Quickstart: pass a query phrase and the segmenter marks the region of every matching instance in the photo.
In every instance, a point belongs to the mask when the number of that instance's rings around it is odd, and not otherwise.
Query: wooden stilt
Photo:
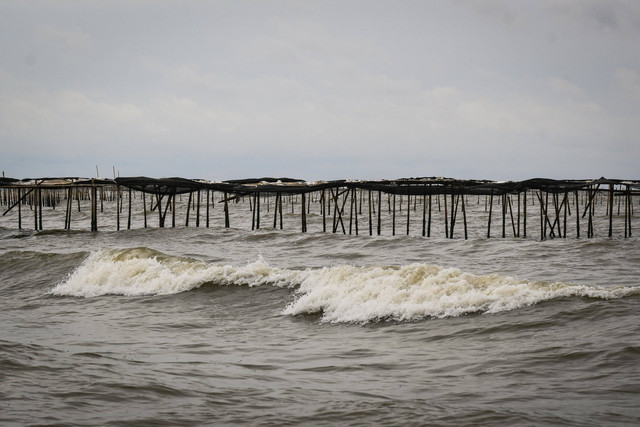
[[[463,194],[461,195],[462,199],[462,208],[464,227],[464,232],[465,240],[469,239],[468,238],[467,225],[466,213],[465,204],[465,195]]]
[[[189,227],[190,210],[191,212],[192,200],[193,192],[190,191],[189,194],[189,198],[188,198],[186,214],[185,219],[185,227]],[[227,198],[225,192],[225,210],[226,208]]]
[[[258,193],[256,198],[256,202],[254,207],[256,211],[256,229],[260,229],[260,206],[261,202],[260,198],[260,194]]]
[[[307,229],[306,224],[306,207],[307,209],[306,202],[306,193],[302,193],[301,196],[301,223],[302,233],[306,233]]]
[[[579,195],[577,189],[574,193],[575,199],[575,203],[576,223],[576,238],[580,238],[580,225],[579,204]]]
[[[422,222],[422,236],[425,237],[426,235],[426,206],[427,196],[425,195],[423,195],[422,199],[423,203]]]
[[[176,194],[177,188],[173,188],[173,192],[171,200],[172,208],[172,228],[175,228],[176,224]]]
[[[508,194],[506,197],[508,205],[509,212],[512,226],[513,236],[513,237],[517,237],[516,227],[513,215],[513,212],[511,198]]]
[[[488,223],[487,234],[487,238],[490,238],[491,220],[492,215],[493,195],[493,188],[491,191],[490,197],[489,210]]]
[[[608,215],[609,213],[609,224],[608,237],[612,238],[613,232],[612,226],[613,212],[613,207],[614,189],[614,185],[610,183],[608,205],[609,210]]]
[[[201,193],[199,188],[196,193],[196,219],[196,227],[199,227],[200,225],[200,213],[201,197]]]
[[[275,229],[277,225],[278,211],[278,201],[280,193],[276,193],[274,206],[274,213],[273,228]]]
[[[368,220],[369,230],[369,236],[372,236],[373,234],[372,212],[372,196],[371,189],[368,189],[368,216],[369,222]]]
[[[225,224],[225,228],[230,228],[229,208],[228,201],[228,195],[226,191],[224,194],[224,210]]]
[[[159,217],[158,215],[159,220],[158,225],[160,228],[164,228],[164,220],[161,202],[164,195],[161,195],[158,193],[155,194],[156,200],[156,205],[158,212]]]
[[[209,228],[210,226],[210,189],[207,189],[206,192],[206,228]]]
[[[128,212],[127,229],[130,229],[131,227],[132,207],[132,190],[130,187],[128,190]]]
[[[116,186],[116,187],[118,195],[116,198],[116,228],[118,232],[120,229],[120,206],[119,189],[119,185]]]
[[[397,195],[393,194],[393,202],[392,221],[392,235],[395,236],[396,220],[396,196]]]
[[[406,235],[409,235],[410,229],[410,218],[411,198],[410,194],[407,194],[407,209],[406,228]],[[409,188],[408,186],[408,190],[409,192]]]
[[[457,195],[452,194],[451,197],[451,226],[449,234],[450,239],[453,239],[453,236],[455,223],[457,212],[459,200],[459,195],[455,196]]]
[[[523,238],[527,238],[527,190],[525,189],[523,193]]]
[[[253,230],[255,229],[256,217],[256,208],[252,209],[252,222],[251,229]],[[256,203],[255,201],[258,196],[258,194],[257,192],[253,194],[253,201],[254,199],[253,205],[255,208]]]
[[[443,196],[444,211],[445,225],[445,237],[449,239],[449,230],[448,215],[447,198],[445,193]],[[438,196],[438,201],[439,199],[439,194]]]
[[[283,213],[282,198],[282,194],[280,193],[278,193],[279,213],[279,227],[282,231],[283,227]]]
[[[516,237],[520,237],[520,227],[521,219],[520,221],[521,215],[521,211],[520,213],[521,207],[521,196],[520,192],[518,192],[517,197],[517,204],[518,202],[517,211],[517,232]]]
[[[144,223],[144,228],[147,228],[147,211],[146,198],[146,194],[144,193],[142,193],[143,205]]]
[[[568,199],[568,193],[566,192],[565,191],[563,199],[564,211],[564,215],[563,234],[563,238],[566,238],[567,230],[567,219]]]
[[[377,235],[381,235],[381,204],[382,194],[380,190],[378,190],[378,198],[377,203],[378,201],[377,221]]]
[[[326,232],[326,213],[327,207],[326,194],[326,190],[324,189],[322,190],[321,201],[321,208],[322,218],[323,228],[323,232]]]
[[[432,208],[432,196],[433,195],[429,194],[428,199],[428,218],[427,233],[427,237],[430,237],[431,231]]]

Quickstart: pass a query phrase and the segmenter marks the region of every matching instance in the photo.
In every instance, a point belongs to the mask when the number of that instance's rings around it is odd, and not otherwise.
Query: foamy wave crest
[[[65,282],[59,284],[51,290],[51,294],[62,296],[93,297],[104,295],[160,295],[173,294],[191,290],[209,282],[224,285],[232,284],[254,286],[268,284],[285,287],[300,282],[295,278],[299,272],[271,267],[261,258],[254,262],[242,267],[216,265],[188,258],[170,256],[148,248],[101,250],[93,253],[75,270]]]
[[[563,283],[533,282],[497,275],[475,275],[455,269],[425,264],[415,264],[399,267],[359,267],[347,265],[317,269],[295,270],[271,267],[262,258],[244,266],[217,265],[189,258],[171,256],[146,248],[101,250],[91,254],[66,280],[51,290],[51,294],[63,296],[92,297],[103,295],[124,295],[128,296],[173,294],[192,290],[204,284],[257,286],[266,285],[295,288],[295,298],[281,314],[294,315],[321,313],[323,322],[367,323],[380,320],[413,321],[429,318],[454,317],[472,313],[496,313],[529,306],[552,299],[572,296],[611,299],[640,293],[640,287],[623,287],[611,288]]]
[[[380,320],[413,321],[428,318],[454,317],[472,313],[496,313],[533,305],[539,302],[562,297],[573,296],[600,298],[620,298],[633,293],[640,294],[640,287],[609,288],[560,283],[531,282],[497,275],[474,275],[455,269],[423,264],[413,264],[401,267],[365,267],[343,266],[327,268],[313,271],[309,270],[296,292],[298,296],[282,313],[293,315],[309,313],[322,313],[322,321],[329,322],[365,323]]]

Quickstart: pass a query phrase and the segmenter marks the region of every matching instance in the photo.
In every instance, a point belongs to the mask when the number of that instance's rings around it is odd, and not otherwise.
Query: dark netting
[[[21,180],[3,177],[0,182],[3,187],[19,186],[58,187],[106,185],[118,185],[146,193],[161,195],[183,194],[200,190],[208,190],[222,192],[237,196],[260,193],[261,194],[303,194],[326,190],[354,189],[376,191],[389,194],[406,195],[433,195],[442,194],[493,195],[514,194],[529,190],[538,190],[549,193],[564,193],[583,190],[610,191],[612,186],[625,187],[635,192],[640,189],[640,181],[601,178],[589,180],[560,180],[537,178],[520,181],[463,180],[438,177],[403,178],[394,180],[340,180],[309,182],[291,178],[274,178],[268,177],[218,181],[195,180],[177,177],[163,178],[140,177],[119,177],[115,179],[92,179],[72,177],[54,178],[30,178]]]

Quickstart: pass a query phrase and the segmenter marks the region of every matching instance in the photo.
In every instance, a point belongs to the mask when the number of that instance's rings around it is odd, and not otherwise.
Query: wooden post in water
[[[91,227],[91,231],[98,231],[97,218],[97,206],[98,190],[97,188],[94,184],[91,188],[92,194],[92,212]]]
[[[523,238],[527,238],[527,202],[526,204],[527,196],[527,190],[525,189],[523,193]]]
[[[575,204],[576,224],[576,238],[580,238],[580,225],[579,204],[579,197],[578,192],[576,189],[574,193],[575,197]]]
[[[189,198],[188,198],[186,214],[185,221],[185,227],[188,227],[189,225],[189,219],[192,202],[192,197],[193,193],[191,190],[189,193]],[[225,210],[226,208],[226,192],[225,194]]]
[[[627,205],[628,225],[628,237],[632,237],[631,220],[633,212],[632,196],[631,192],[631,188],[628,184],[626,187],[627,193],[627,200],[626,207]]]
[[[508,203],[508,207],[512,226],[513,236],[513,237],[517,237],[515,221],[514,221],[512,205],[511,198],[507,193],[506,198]]]
[[[427,198],[426,194],[423,194],[423,203],[422,222],[422,236],[425,237],[426,235],[426,204]]]
[[[586,208],[588,209],[588,238],[592,238],[593,236],[593,229],[592,210],[592,205],[593,205],[592,201],[594,196],[596,192],[594,190],[593,193],[590,186],[589,189],[589,201]]]
[[[224,194],[224,210],[225,224],[225,228],[230,228],[229,210],[228,201],[228,195],[226,191]]]
[[[127,229],[130,229],[131,227],[132,206],[132,190],[130,187],[128,190],[128,214]]]
[[[322,216],[323,232],[326,232],[326,214],[327,206],[326,193],[326,189],[322,189],[321,202],[321,210]]]
[[[373,236],[372,212],[372,196],[371,189],[368,189],[368,206],[369,232],[369,236]]]
[[[432,210],[432,196],[433,195],[429,194],[428,199],[428,218],[427,233],[427,237],[430,237],[431,228]],[[430,185],[429,185],[430,187],[432,186]]]
[[[18,206],[18,229],[21,230],[22,228],[22,221],[21,206],[22,202],[21,189],[19,188],[17,189],[18,197],[18,202],[17,200]]]
[[[177,188],[173,187],[173,192],[171,197],[172,213],[172,228],[175,228],[176,220],[176,194]]]
[[[254,208],[252,210],[251,208],[252,214],[252,221],[251,230],[254,230],[255,228],[256,216],[256,211],[255,207],[256,203],[257,192],[253,194],[253,204]],[[250,204],[251,202],[251,195],[250,197]]]
[[[394,192],[393,197],[393,204],[392,223],[392,235],[395,236],[396,220],[396,195]]]
[[[38,212],[39,218],[39,229],[43,231],[43,210],[44,204],[42,196],[42,189],[39,189],[39,195],[38,199],[39,207],[39,214]]]
[[[33,208],[34,212],[34,230],[37,231],[38,229],[38,202],[37,204],[38,198],[38,193],[39,189],[37,187],[31,199],[32,201]]]
[[[258,192],[257,195],[255,205],[254,207],[256,211],[256,228],[259,229],[260,229],[260,203],[261,205],[260,195]]]
[[[564,209],[564,217],[563,234],[563,238],[566,238],[567,230],[567,219],[568,199],[568,192],[565,192],[564,195],[563,199]]]
[[[116,203],[116,215],[117,219],[116,223],[117,227],[116,228],[118,232],[120,229],[120,204],[119,191],[120,193],[119,187],[120,189],[119,185],[116,185],[117,192]]]
[[[352,225],[354,210],[354,204],[356,203],[355,198],[355,193],[354,189],[349,190],[350,206],[349,227],[349,235],[353,234],[352,233]],[[357,207],[356,205],[356,209],[357,211]]]
[[[306,233],[307,229],[306,222],[306,193],[302,192],[304,193],[301,193],[301,217],[302,233]]]
[[[614,190],[614,185],[610,183],[608,204],[609,212],[609,226],[608,237],[612,238],[612,220],[613,216]]]
[[[159,195],[161,194],[157,193],[155,194],[157,203],[157,207],[159,218],[158,226],[161,228],[164,228],[164,220],[161,202],[164,195]]]
[[[506,238],[506,220],[507,200],[506,202],[507,195],[503,194],[501,200],[502,198],[502,207],[501,205],[502,211],[502,238]]]
[[[409,189],[409,185],[408,184],[407,191],[408,191],[407,198],[407,216],[406,223],[407,221],[406,228],[406,235],[409,235],[410,227],[410,218],[411,202],[411,198]]]
[[[146,199],[146,195],[143,191],[141,194],[142,195],[143,203],[144,228],[147,228],[147,210]]]
[[[275,230],[277,226],[278,210],[278,201],[280,193],[276,193],[274,205],[274,214],[273,227]]]
[[[490,238],[491,220],[492,215],[493,195],[493,187],[491,190],[489,208],[488,226],[487,233],[487,238]]]
[[[521,211],[521,196],[520,192],[518,192],[517,197],[518,206],[517,209],[517,233],[516,237],[520,237],[520,227],[521,219],[520,221],[521,214],[520,209]]]
[[[448,216],[447,199],[447,195],[443,194],[444,213],[445,221],[445,237],[449,239],[449,233]],[[438,201],[439,199],[439,194],[438,196]]]
[[[198,189],[196,195],[197,199],[196,206],[197,204],[196,213],[196,227],[199,227],[200,223],[200,212],[201,198],[201,194],[200,189]]]
[[[381,193],[382,195],[381,190],[378,190],[378,198],[377,203],[378,201],[377,221],[377,235],[381,235],[381,200],[382,198]]]
[[[451,227],[449,233],[449,239],[453,239],[454,228],[457,212],[459,197],[460,196],[457,196],[452,193],[451,196]]]
[[[461,195],[462,199],[462,209],[464,226],[464,230],[465,240],[467,240],[468,239],[467,226],[466,214],[464,194]]]
[[[207,189],[206,196],[206,228],[209,228],[210,224],[210,189]]]

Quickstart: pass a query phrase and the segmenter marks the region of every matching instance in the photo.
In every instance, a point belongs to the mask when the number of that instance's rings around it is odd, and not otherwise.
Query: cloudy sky
[[[368,179],[431,176],[486,179],[567,178],[640,178],[640,0],[435,1],[241,1],[118,1],[4,0],[0,2],[0,166],[8,177],[91,176],[113,177],[113,167],[123,176],[175,176],[210,179],[286,176],[312,180],[345,178]]]

